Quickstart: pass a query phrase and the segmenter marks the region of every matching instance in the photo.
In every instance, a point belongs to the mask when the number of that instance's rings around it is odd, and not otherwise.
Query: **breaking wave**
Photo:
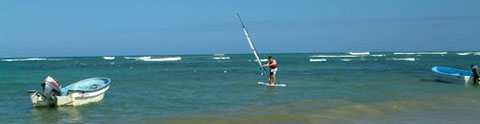
[[[106,60],[112,60],[116,58],[114,56],[108,57],[110,56],[106,56],[102,58]]]
[[[378,57],[382,57],[387,55],[384,54],[373,54],[369,56]]]
[[[349,52],[350,55],[368,55],[371,53],[369,52]]]
[[[122,57],[125,59],[137,59],[142,57]],[[151,56],[147,56],[145,57],[149,57]]]
[[[430,55],[436,55],[434,54],[438,55],[441,55],[448,54],[448,52],[417,52],[416,54]]]
[[[328,60],[326,59],[311,59],[308,61],[313,62],[323,62]]]
[[[229,57],[221,56],[223,57],[214,57],[211,59],[220,60],[227,60],[231,58]]]
[[[390,60],[399,61],[414,61],[417,59],[413,58],[393,58]]]
[[[309,57],[317,57],[332,58],[349,58],[358,57],[360,56],[348,55],[313,55]]]
[[[400,52],[396,53],[392,53],[395,55],[415,55],[417,53],[404,52]]]
[[[260,59],[261,62],[267,62],[269,60],[267,59]],[[247,60],[250,62],[258,62],[258,60]]]
[[[21,58],[17,59],[2,59],[1,61],[11,62],[18,61],[55,61],[68,60],[66,59],[56,59],[40,58]]]
[[[151,58],[150,56],[148,57],[141,57],[136,60],[147,61],[177,61],[181,60],[181,57],[171,57],[157,58]]]
[[[464,52],[460,53],[455,53],[458,55],[463,56],[472,54],[474,52]]]
[[[157,58],[153,58],[150,56],[145,56],[141,57],[123,57],[126,59],[133,59],[139,61],[178,61],[182,59],[181,57],[171,57]]]

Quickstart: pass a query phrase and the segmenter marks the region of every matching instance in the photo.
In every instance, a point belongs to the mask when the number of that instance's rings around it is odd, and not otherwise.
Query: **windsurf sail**
[[[244,33],[247,39],[254,54],[256,58],[258,63],[262,70],[263,70],[262,75],[266,75],[267,73],[266,69],[264,69],[266,68],[261,65],[263,65],[261,61],[260,60],[258,53],[252,40],[251,41],[251,37],[250,37],[248,32],[238,12],[237,15],[241,23],[243,30]]]

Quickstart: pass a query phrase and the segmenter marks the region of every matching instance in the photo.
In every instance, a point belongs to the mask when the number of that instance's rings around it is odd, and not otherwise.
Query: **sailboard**
[[[267,76],[269,76],[266,74],[268,74],[259,57],[258,53],[254,44],[249,34],[247,29],[246,28],[246,27],[243,22],[243,21],[240,16],[238,12],[237,14],[237,18],[238,17],[242,26],[242,28],[247,40],[248,41],[251,48],[256,58],[258,63],[262,70],[262,75]],[[272,86],[281,85],[285,87],[287,85],[285,84],[280,84],[270,85],[269,83],[259,82],[257,83],[260,85]]]
[[[275,83],[277,84],[272,84],[264,82],[259,82],[256,84],[262,85],[276,87],[286,87],[286,84],[281,84]]]

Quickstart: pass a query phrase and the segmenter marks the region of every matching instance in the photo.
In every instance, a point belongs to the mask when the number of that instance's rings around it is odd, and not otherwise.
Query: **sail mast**
[[[250,37],[248,32],[238,12],[237,15],[241,23],[243,30],[244,33],[247,39],[254,54],[256,58],[259,65],[263,71],[263,72],[266,76],[267,72],[265,68],[266,67],[261,66],[263,65],[261,61],[260,60],[259,56],[254,44],[253,43],[253,42]]]

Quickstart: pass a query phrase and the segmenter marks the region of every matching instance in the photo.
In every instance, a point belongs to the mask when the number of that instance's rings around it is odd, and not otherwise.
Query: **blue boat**
[[[456,69],[445,67],[441,67],[437,66],[432,68],[432,71],[435,72],[435,76],[436,76],[438,80],[446,82],[457,82],[470,83],[474,82],[472,80],[473,73],[469,71]]]

